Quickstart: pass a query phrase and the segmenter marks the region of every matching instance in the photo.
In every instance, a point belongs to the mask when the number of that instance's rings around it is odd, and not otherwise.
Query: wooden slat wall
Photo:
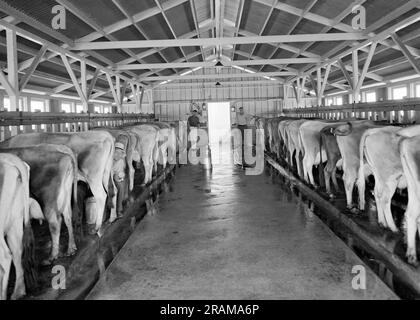
[[[191,100],[199,104],[213,102],[229,102],[237,107],[243,106],[246,113],[260,116],[273,117],[278,115],[281,110],[283,95],[283,87],[279,82],[273,81],[265,81],[259,85],[261,78],[243,78],[247,83],[243,85],[239,84],[242,79],[223,79],[221,87],[215,88],[216,80],[209,82],[205,87],[196,81],[182,82],[177,82],[178,86],[172,83],[168,86],[159,86],[154,89],[154,110],[156,117],[163,121],[182,120],[186,120],[190,112],[190,106]],[[244,73],[243,71],[232,68],[225,68],[219,73]],[[205,69],[205,74],[215,74],[217,71],[213,69]],[[230,84],[226,84],[226,82],[238,81],[238,85]],[[202,74],[204,70],[200,70],[192,74]]]

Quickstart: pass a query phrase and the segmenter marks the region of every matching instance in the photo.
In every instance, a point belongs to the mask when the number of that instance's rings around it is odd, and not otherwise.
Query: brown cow
[[[17,147],[32,146],[45,143],[47,144],[64,145],[68,147],[75,153],[78,163],[79,171],[84,177],[96,201],[96,208],[94,216],[88,216],[88,224],[94,224],[94,231],[99,232],[103,222],[104,213],[106,208],[106,202],[109,184],[113,184],[111,176],[114,152],[114,139],[110,133],[105,131],[87,131],[89,132],[67,133],[34,133],[20,134],[9,139],[1,144],[2,147]],[[116,216],[116,196],[112,195],[113,208],[111,210],[111,221],[115,220]]]
[[[61,223],[63,217],[67,228],[69,236],[67,251],[68,256],[73,255],[77,250],[73,232],[72,217],[72,193],[73,195],[73,216],[78,217],[77,202],[77,186],[78,170],[76,157],[71,149],[63,145],[42,144],[32,147],[0,149],[0,153],[10,153],[16,155],[30,166],[30,189],[31,193],[41,206],[45,218],[48,222],[52,240],[51,253],[49,258],[44,264],[50,263],[58,258]]]

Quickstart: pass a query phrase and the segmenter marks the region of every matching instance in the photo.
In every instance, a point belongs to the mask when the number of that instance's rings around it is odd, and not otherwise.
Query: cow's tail
[[[25,286],[29,291],[33,291],[37,289],[39,284],[38,271],[38,262],[35,253],[35,239],[31,224],[31,215],[37,219],[43,219],[43,215],[40,207],[37,201],[30,198],[29,181],[29,166],[20,171],[19,169],[22,180],[24,191],[24,202],[23,206],[24,212],[24,225],[22,241],[22,266],[24,273]]]
[[[346,136],[350,135],[353,131],[353,124],[350,122],[347,123],[348,128],[347,129],[339,128],[343,126],[338,126],[338,127],[334,129],[334,135],[339,136]]]
[[[114,144],[114,140],[111,135],[108,140],[107,138],[105,141],[106,144],[108,141],[109,145],[108,156],[106,162],[102,181],[104,190],[108,195],[109,184],[112,178],[112,169],[114,153],[114,148],[115,148]]]
[[[302,155],[302,159],[305,155],[304,145],[303,143],[302,134],[300,128],[298,130],[298,139],[299,149]]]
[[[359,147],[359,162],[360,160],[358,174],[357,183],[359,198],[359,208],[360,210],[364,210],[365,206],[365,195],[366,185],[364,169],[365,147],[367,137],[370,135],[369,129],[368,131],[364,132],[361,139]]]
[[[132,178],[130,172],[133,165],[133,144],[132,137],[127,131],[126,137],[128,138],[126,154],[126,160],[127,170],[129,170],[128,179],[130,191],[132,191],[130,187],[134,185],[134,181],[131,181]]]

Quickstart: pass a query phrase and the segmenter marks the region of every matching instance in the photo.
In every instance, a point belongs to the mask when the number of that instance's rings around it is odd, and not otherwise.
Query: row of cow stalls
[[[257,127],[266,131],[266,160],[274,174],[291,183],[296,195],[308,202],[317,216],[322,220],[361,257],[398,296],[409,299],[418,299],[420,295],[420,272],[418,268],[418,257],[417,241],[418,224],[419,164],[417,154],[420,147],[420,125],[391,125],[387,122],[352,118],[333,120],[283,116],[269,119],[260,118],[257,122]]]
[[[0,165],[2,172],[1,181],[3,188],[6,183],[8,192],[2,192],[1,203],[10,206],[1,208],[2,212],[8,212],[5,235],[11,254],[1,251],[4,256],[0,258],[2,282],[9,285],[2,287],[0,299],[83,299],[126,241],[145,214],[154,214],[160,193],[169,191],[169,184],[174,174],[177,155],[178,124],[158,122],[151,119],[143,119],[138,121],[116,126],[112,127],[96,127],[86,131],[67,133],[22,133],[2,142],[0,146]],[[164,136],[167,144],[158,139]]]

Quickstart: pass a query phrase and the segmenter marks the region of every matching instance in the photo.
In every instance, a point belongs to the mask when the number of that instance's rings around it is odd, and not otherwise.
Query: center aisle
[[[227,166],[214,167],[212,175],[208,173],[199,166],[187,166],[177,169],[172,192],[162,195],[159,201],[159,212],[153,216],[146,216],[89,295],[87,299],[395,299],[396,295],[366,266],[367,290],[354,290],[351,285],[354,274],[350,273],[354,265],[366,265],[339,239],[302,203],[285,188],[273,183],[265,174],[258,176],[246,176],[244,171]]]

